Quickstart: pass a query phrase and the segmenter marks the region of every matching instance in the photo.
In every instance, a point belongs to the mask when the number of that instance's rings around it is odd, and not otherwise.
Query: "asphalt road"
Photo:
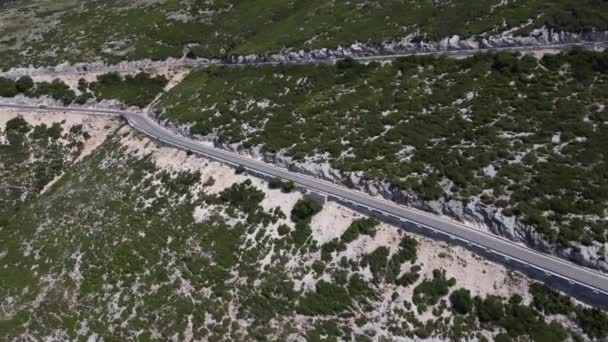
[[[410,208],[332,183],[297,173],[230,152],[201,144],[166,130],[147,117],[140,114],[125,111],[94,109],[42,107],[0,104],[1,107],[42,111],[60,111],[90,114],[119,116],[125,118],[133,128],[163,143],[210,157],[234,165],[240,165],[256,172],[293,181],[299,185],[319,193],[335,197],[381,214],[393,217],[405,222],[411,222],[446,235],[451,238],[501,256],[508,260],[516,261],[527,266],[586,288],[598,295],[608,296],[608,275],[578,265],[559,258],[548,255],[492,234],[483,232],[460,223],[429,213]]]
[[[444,56],[454,58],[464,58],[483,53],[512,52],[530,53],[543,51],[554,50],[561,51],[579,47],[590,50],[600,49],[604,49],[608,48],[608,41],[595,41],[591,42],[579,42],[552,44],[512,46],[486,48],[466,49],[456,49],[425,51],[415,51],[403,53],[383,54],[364,56],[352,56],[351,59],[361,62],[382,61],[391,60],[403,57],[414,56]],[[255,65],[259,66],[268,65],[293,64],[333,64],[340,60],[344,60],[347,56],[340,57],[295,60],[277,61],[233,63],[223,61],[198,64],[193,62],[193,66],[220,65],[231,65],[235,66],[244,65]]]

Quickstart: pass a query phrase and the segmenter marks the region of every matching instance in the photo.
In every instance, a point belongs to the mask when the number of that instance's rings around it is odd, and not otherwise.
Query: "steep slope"
[[[81,62],[101,59],[112,62],[123,60],[158,59],[183,56],[188,51],[195,55],[207,57],[235,54],[261,53],[289,48],[332,48],[361,41],[380,41],[411,36],[421,39],[437,41],[457,35],[467,37],[508,32],[525,35],[535,28],[546,27],[551,30],[571,32],[577,34],[594,30],[604,31],[608,29],[608,7],[604,1],[591,0],[527,1],[404,1],[400,0],[378,1],[248,1],[140,0],[127,2],[98,0],[78,1],[67,0],[55,1],[0,1],[0,67],[35,64],[53,65],[65,62]]]
[[[228,340],[370,340],[375,338],[397,340],[437,338],[459,340],[511,339],[525,335],[535,342],[606,336],[608,315],[577,304],[555,292],[471,255],[466,251],[401,232],[328,202],[323,206],[296,193],[234,171],[226,166],[158,145],[125,127],[111,130],[110,137],[85,158],[64,170],[64,175],[34,199],[26,203],[0,227],[0,336],[4,338],[95,339]]]
[[[207,68],[194,71],[179,85],[162,97],[157,109],[158,118],[224,148],[240,150],[309,174],[335,181],[409,205],[471,222],[480,227],[545,250],[550,250],[590,266],[606,270],[606,223],[608,212],[606,153],[608,54],[575,50],[555,56],[548,55],[541,59],[506,54],[482,55],[460,60],[428,57],[405,58],[381,65],[376,63],[365,65],[347,61],[332,65],[308,66],[270,66],[243,68]]]

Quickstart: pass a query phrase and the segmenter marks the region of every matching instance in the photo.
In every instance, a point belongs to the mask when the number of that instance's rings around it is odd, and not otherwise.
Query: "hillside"
[[[607,136],[608,54],[575,50],[555,56],[549,54],[541,59],[508,54],[482,55],[460,60],[429,57],[404,58],[387,64],[359,64],[348,60],[335,65],[231,68],[217,67],[195,70],[180,84],[162,97],[157,108],[160,118],[189,128],[192,133],[225,148],[242,150],[254,155],[263,155],[267,161],[288,165],[295,169],[427,210],[475,223],[481,228],[542,248],[547,248],[582,263],[606,270],[605,255],[608,179],[605,149]]]
[[[83,117],[45,116],[7,112],[2,114],[0,157],[16,154],[23,156],[17,164],[0,164],[6,186],[28,186],[51,179],[35,173],[25,181],[6,167],[27,169],[63,158],[58,168],[63,175],[42,191],[38,185],[29,195],[16,197],[3,207],[5,220],[0,225],[0,337],[9,340],[18,338],[81,339],[242,340],[257,339],[282,340],[397,340],[437,338],[445,339],[506,340],[526,336],[535,341],[560,341],[572,337],[582,340],[606,336],[608,317],[492,263],[483,260],[462,249],[403,232],[361,216],[334,203],[317,204],[288,188],[237,173],[224,165],[169,148],[161,147],[115,121]],[[64,150],[53,157],[33,158],[33,153],[46,155],[60,147]],[[74,141],[84,141],[81,149],[65,150]]]
[[[256,1],[138,0],[129,2],[89,0],[85,1],[63,0],[57,1],[37,0],[33,1],[0,1],[0,68],[18,65],[54,65],[66,62],[86,62],[100,59],[111,62],[124,60],[159,59],[182,56],[189,51],[191,56],[213,57],[229,54],[246,54],[276,51],[286,48],[332,48],[361,41],[381,41],[406,37],[434,41],[457,35],[463,37],[482,36],[507,32],[525,36],[537,27],[578,34],[595,30],[604,31],[608,29],[608,6],[605,1],[589,0],[563,0],[547,2],[539,0],[517,1],[482,0],[478,1],[404,1],[400,0],[380,1]]]

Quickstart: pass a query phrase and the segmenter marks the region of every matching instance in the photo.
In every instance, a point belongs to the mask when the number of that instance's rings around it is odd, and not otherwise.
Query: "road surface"
[[[335,184],[287,170],[274,165],[265,163],[234,153],[201,144],[166,130],[144,115],[126,111],[98,109],[42,107],[21,105],[0,104],[0,107],[41,111],[58,111],[122,117],[135,129],[155,139],[175,147],[210,157],[234,165],[239,165],[259,173],[292,181],[316,192],[335,197],[343,201],[349,202],[400,220],[404,222],[411,222],[446,235],[452,238],[496,254],[574,284],[580,285],[597,295],[608,297],[608,279],[607,275],[550,255],[544,254],[506,239],[433,214],[406,207],[401,205]]]

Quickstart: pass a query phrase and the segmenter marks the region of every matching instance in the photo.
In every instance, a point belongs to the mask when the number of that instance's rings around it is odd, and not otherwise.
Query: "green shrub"
[[[32,78],[28,76],[21,76],[16,82],[16,87],[19,93],[26,93],[31,90],[34,86],[34,82]]]
[[[500,321],[504,316],[504,306],[501,298],[496,296],[489,296],[484,299],[478,298],[480,297],[475,297],[475,306],[478,318],[479,318],[480,322],[487,323],[496,323]]]
[[[287,234],[291,231],[290,227],[285,224],[281,224],[277,229],[280,236],[283,236]]]
[[[281,190],[284,193],[291,193],[294,189],[295,191],[295,183],[292,181],[286,181],[282,183]]]
[[[235,170],[235,174],[240,175],[238,174],[242,174],[246,172],[246,168],[244,166],[240,165],[238,165]]]
[[[374,278],[374,282],[378,283],[383,280],[386,274],[388,267],[388,257],[390,252],[388,248],[384,246],[380,246],[372,252],[364,257],[363,262],[364,264],[369,265],[372,274]]]
[[[360,218],[353,221],[346,231],[342,234],[341,238],[342,242],[346,243],[350,243],[358,238],[360,234],[368,235],[374,238],[376,231],[375,227],[379,224],[376,220],[369,218]]]
[[[60,101],[65,105],[69,105],[75,100],[76,96],[74,92],[64,82],[59,79],[56,79],[51,82],[42,82],[36,83],[35,87],[32,91],[32,95],[36,97],[48,96],[55,100]]]
[[[13,97],[17,95],[18,94],[18,90],[16,85],[14,81],[8,78],[0,77],[0,97]]]
[[[346,245],[336,238],[334,238],[321,246],[321,256],[324,261],[329,261],[332,259],[330,254],[336,251],[340,252],[346,250]]]
[[[322,280],[317,283],[315,292],[308,292],[300,301],[297,311],[301,314],[312,316],[317,315],[333,315],[348,310],[351,304],[351,298],[347,290],[343,287]]]
[[[323,209],[322,205],[317,202],[313,200],[305,199],[300,199],[294,206],[291,213],[291,220],[296,223],[306,220],[310,219],[311,217],[315,215]]]
[[[417,249],[418,243],[416,239],[407,235],[405,235],[401,240],[398,249],[396,253],[393,257],[394,260],[400,264],[407,261],[414,263],[416,259],[417,255]]]
[[[295,184],[291,181],[284,181],[279,178],[274,178],[269,181],[268,185],[270,189],[280,189],[284,193],[288,193],[292,192],[295,188]]]
[[[360,300],[371,299],[374,297],[374,291],[360,274],[356,273],[357,274],[352,275],[348,283],[348,290],[351,296]]]
[[[251,181],[249,179],[241,183],[236,183],[219,193],[219,197],[222,201],[230,203],[230,205],[240,209],[249,214],[253,214],[264,209],[260,205],[266,194],[252,185]],[[195,175],[190,182],[196,181],[198,179]]]
[[[400,277],[396,280],[396,284],[400,286],[405,286],[405,287],[409,286],[413,284],[418,280],[420,276],[419,271],[420,273],[421,267],[418,265],[414,265],[409,271]]]
[[[469,290],[463,288],[453,291],[449,298],[453,309],[457,314],[465,315],[471,312],[473,308],[473,301]]]
[[[8,132],[17,132],[23,134],[27,133],[31,130],[31,126],[28,123],[23,117],[19,116],[16,117],[7,121],[5,130]]]
[[[121,101],[130,106],[134,106],[142,108],[150,104],[155,97],[162,91],[168,82],[166,78],[161,75],[153,77],[145,72],[140,72],[134,76],[128,75],[122,77],[117,73],[111,73],[100,75],[97,79],[97,81],[90,84],[89,87],[98,99],[116,99]]]
[[[413,303],[420,307],[425,307],[434,305],[438,303],[440,299],[449,293],[449,288],[455,285],[456,281],[454,277],[447,280],[445,270],[434,269],[433,272],[433,278],[423,280],[419,285],[415,287],[413,297]]]
[[[596,308],[578,308],[576,312],[576,316],[579,323],[586,334],[593,338],[604,339],[608,334],[608,314]]]
[[[277,189],[281,188],[283,183],[281,179],[279,178],[272,178],[268,183],[268,185],[270,189]]]
[[[533,297],[533,306],[540,311],[548,315],[561,314],[567,315],[575,308],[570,298],[561,294],[557,291],[546,286],[546,285],[539,283],[534,283],[530,285],[529,291]]]

